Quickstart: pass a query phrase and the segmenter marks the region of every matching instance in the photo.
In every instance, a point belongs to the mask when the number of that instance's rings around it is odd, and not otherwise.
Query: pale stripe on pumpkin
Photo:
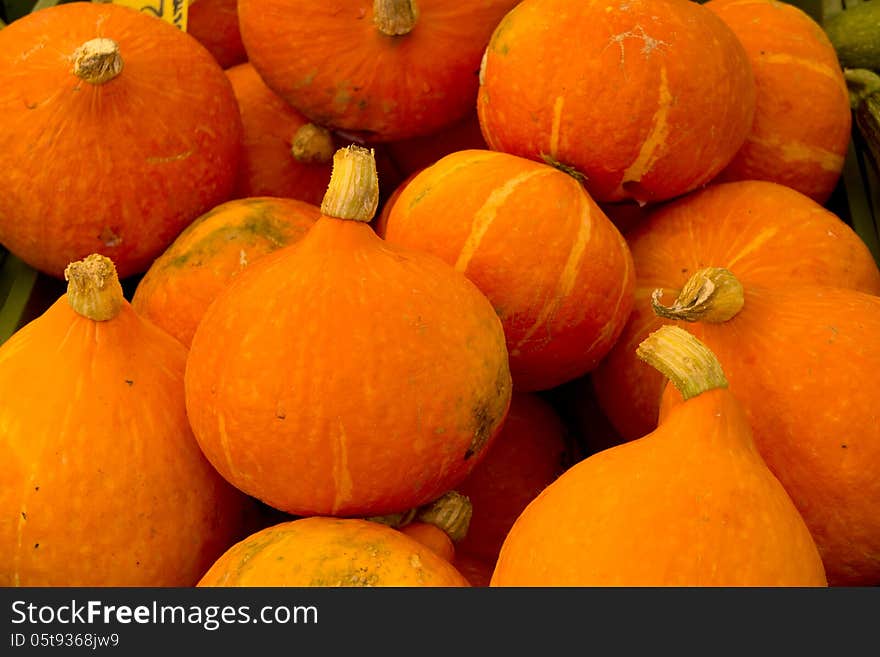
[[[660,147],[664,145],[669,134],[668,116],[673,100],[669,87],[667,71],[665,66],[660,67],[660,78],[658,88],[658,107],[652,119],[651,129],[642,144],[637,156],[631,165],[625,170],[620,185],[630,182],[638,182],[653,166],[660,154]]]
[[[475,214],[469,233],[454,266],[457,271],[464,273],[477,250],[484,236],[497,216],[497,211],[523,183],[535,177],[558,174],[557,170],[548,166],[544,168],[536,168],[517,175],[491,192],[484,203]]]
[[[590,206],[584,193],[579,193],[582,208],[579,217],[576,236],[557,281],[554,296],[542,308],[535,321],[510,351],[512,355],[518,355],[521,347],[536,333],[539,328],[550,320],[559,307],[571,292],[577,279],[586,248],[591,238],[592,230],[592,221]],[[573,184],[578,184],[573,180]]]
[[[761,138],[753,135],[748,137],[746,141],[753,144],[777,151],[781,159],[786,162],[812,162],[816,164],[822,169],[830,172],[837,173],[841,171],[845,158],[840,154],[794,140],[786,140],[776,137]]]
[[[333,445],[333,454],[334,458],[332,475],[334,483],[335,493],[332,509],[334,516],[340,508],[351,499],[353,486],[351,475],[348,463],[347,442],[347,434],[341,419],[339,425],[339,430],[337,438]]]
[[[553,117],[551,129],[550,144],[550,156],[554,159],[556,159],[558,149],[562,111],[565,100],[563,96],[559,96],[555,99],[553,111]]]

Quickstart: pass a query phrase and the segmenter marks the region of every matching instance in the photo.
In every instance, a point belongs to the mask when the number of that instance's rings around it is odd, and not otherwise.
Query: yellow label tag
[[[112,0],[113,3],[129,7],[151,15],[164,20],[174,25],[185,32],[187,28],[188,0]]]

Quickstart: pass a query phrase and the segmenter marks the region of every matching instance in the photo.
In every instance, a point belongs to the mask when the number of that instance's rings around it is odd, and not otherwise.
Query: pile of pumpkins
[[[880,584],[880,271],[860,237],[825,205],[839,181],[852,127],[846,84],[833,47],[819,24],[795,6],[766,0],[453,1],[449,0],[199,0],[191,2],[188,32],[125,5],[74,1],[33,12],[0,30],[0,243],[35,268],[67,282],[67,293],[0,347],[0,585],[15,586],[858,586]],[[552,391],[585,380],[618,443],[580,455],[571,451],[571,428],[550,400]]]

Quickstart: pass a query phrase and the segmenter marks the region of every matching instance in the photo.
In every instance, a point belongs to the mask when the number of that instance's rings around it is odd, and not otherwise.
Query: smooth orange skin
[[[337,130],[357,132],[366,140],[380,142],[397,140],[430,133],[465,116],[475,105],[480,59],[495,25],[518,0],[484,0],[480,2],[450,2],[446,0],[419,0],[417,25],[408,35],[389,37],[379,32],[373,22],[372,2],[357,0],[334,0],[318,3],[307,0],[240,0],[238,7],[241,33],[250,61],[273,90],[316,123]]]
[[[117,318],[97,323],[72,311],[64,295],[42,315],[13,335],[0,349],[0,451],[4,455],[0,478],[0,586],[193,586],[214,560],[238,538],[253,504],[224,481],[201,454],[185,415],[183,380],[186,352],[181,344],[124,305]]]
[[[737,35],[749,55],[757,90],[754,122],[745,143],[718,177],[719,181],[746,180],[768,180],[789,186],[824,204],[829,199],[840,177],[851,136],[852,117],[846,83],[834,47],[820,25],[801,9],[791,4],[772,0],[713,0],[704,6],[715,12]]]
[[[724,365],[731,390],[744,405],[759,452],[797,505],[819,548],[831,586],[880,585],[880,477],[880,423],[877,416],[880,385],[880,297],[846,289],[817,286],[764,287],[750,286],[743,311],[726,325],[696,324],[684,326],[708,345]],[[674,398],[661,405],[661,422]]]
[[[508,154],[482,150],[469,150],[451,154],[416,175],[403,189],[390,209],[383,235],[388,242],[436,254],[474,282],[491,301],[504,326],[513,378],[518,391],[548,390],[591,370],[614,344],[631,309],[635,278],[631,257],[621,234],[574,178],[550,166]]]
[[[635,439],[657,427],[659,401],[665,382],[660,374],[636,358],[635,348],[649,333],[665,323],[651,311],[651,292],[658,287],[666,289],[662,302],[671,304],[681,287],[700,267],[728,267],[748,291],[754,286],[775,287],[796,283],[834,285],[880,295],[880,271],[864,243],[845,222],[801,193],[768,181],[744,181],[713,185],[655,210],[632,231],[626,234],[637,272],[634,308],[619,340],[591,375],[597,399],[606,416],[623,439]]]
[[[455,545],[447,534],[437,526],[430,523],[418,521],[414,521],[400,528],[399,531],[429,548],[439,556],[451,564],[455,557]]]
[[[293,158],[291,147],[296,131],[310,121],[268,88],[250,63],[243,63],[227,69],[226,73],[233,87],[240,109],[244,130],[242,159],[233,196],[239,198],[258,196],[272,196],[294,198],[320,206],[330,180],[331,163],[302,163]]]
[[[715,389],[694,397],[668,414],[657,430],[640,439],[598,453],[573,466],[536,498],[516,521],[503,546],[491,580],[491,586],[821,586],[827,584],[818,550],[803,520],[783,487],[763,462],[752,441],[747,418],[736,398],[727,389]]]
[[[468,582],[450,563],[419,542],[388,526],[364,520],[321,517],[309,517],[280,524],[261,531],[231,547],[199,580],[198,587],[352,587],[371,586],[394,587],[469,587]]]
[[[468,497],[473,508],[472,516],[467,533],[458,545],[458,549],[494,564],[507,534],[517,518],[531,501],[563,472],[567,459],[567,449],[564,425],[551,405],[536,395],[516,392],[513,396],[507,418],[499,436],[483,460],[465,480],[455,488],[458,492]]]
[[[186,382],[187,411],[198,441],[211,463],[234,485],[270,505],[294,515],[369,516],[400,512],[432,501],[455,486],[473,469],[500,429],[510,404],[511,382],[502,328],[490,304],[474,285],[437,258],[385,244],[366,223],[321,217],[301,242],[264,257],[242,273],[211,304],[196,331],[187,363]]]
[[[137,285],[131,303],[139,314],[155,323],[188,347],[207,307],[235,276],[261,257],[300,240],[321,214],[319,207],[298,200],[268,197],[256,197],[226,202],[197,219],[157,258]]]
[[[247,61],[247,55],[240,34],[237,11],[237,0],[199,0],[190,2],[188,7],[187,32],[209,50],[220,65],[225,69]]]
[[[646,202],[665,200],[697,188],[717,175],[741,146],[750,127],[755,105],[755,85],[746,53],[733,32],[714,13],[689,0],[603,0],[588,3],[565,0],[524,0],[506,15],[492,35],[483,64],[477,106],[484,137],[492,149],[540,160],[549,157],[577,170],[586,177],[585,185],[595,200],[605,202],[635,199]]]
[[[77,2],[57,6],[27,15],[0,31],[0,114],[4,118],[0,136],[0,167],[5,171],[4,192],[0,197],[0,242],[34,268],[60,278],[66,265],[96,252],[112,259],[121,278],[144,271],[187,224],[231,195],[240,152],[242,127],[232,88],[219,65],[204,48],[170,24],[123,6]],[[97,87],[73,75],[70,57],[80,45],[100,35],[117,41],[125,67],[115,79]]]

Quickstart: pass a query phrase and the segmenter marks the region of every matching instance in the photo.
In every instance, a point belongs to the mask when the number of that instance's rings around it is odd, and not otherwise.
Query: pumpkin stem
[[[352,145],[334,152],[331,178],[321,206],[321,211],[325,216],[367,222],[371,221],[375,214],[378,205],[379,189],[374,150]]]
[[[688,331],[673,325],[664,325],[646,337],[636,349],[637,356],[667,377],[679,391],[685,400],[689,399],[709,390],[728,387],[728,383],[719,362],[713,352]]]
[[[418,521],[433,525],[444,531],[454,543],[461,541],[466,535],[472,515],[472,507],[469,498],[455,491],[449,491],[431,503],[404,512],[378,516],[367,517],[366,520],[388,525],[398,529],[407,525],[414,521]]]
[[[455,491],[450,491],[433,502],[419,508],[416,515],[416,519],[436,526],[444,531],[454,543],[461,541],[466,535],[472,515],[472,506],[469,498]]]
[[[415,0],[373,0],[373,21],[379,31],[388,36],[399,36],[408,34],[415,26],[419,13]]]
[[[334,153],[334,145],[331,133],[328,129],[311,123],[307,123],[298,129],[293,138],[291,152],[293,156],[298,162],[306,164],[326,164],[332,161]]]
[[[110,38],[96,38],[86,42],[75,51],[73,71],[75,75],[88,82],[95,85],[105,84],[119,75],[123,68],[124,63],[120,54],[118,44]]]
[[[68,283],[66,296],[69,304],[78,314],[94,321],[105,321],[113,319],[120,311],[124,302],[124,296],[114,263],[107,257],[97,254],[92,254],[84,259],[69,264],[64,271],[64,277]]]
[[[652,294],[652,308],[657,315],[668,319],[692,322],[702,321],[714,323],[724,322],[734,317],[741,309],[744,303],[744,292],[741,284],[729,269],[710,267],[696,272],[685,284],[672,306],[664,306],[659,302],[664,293],[662,288],[655,289]]]

